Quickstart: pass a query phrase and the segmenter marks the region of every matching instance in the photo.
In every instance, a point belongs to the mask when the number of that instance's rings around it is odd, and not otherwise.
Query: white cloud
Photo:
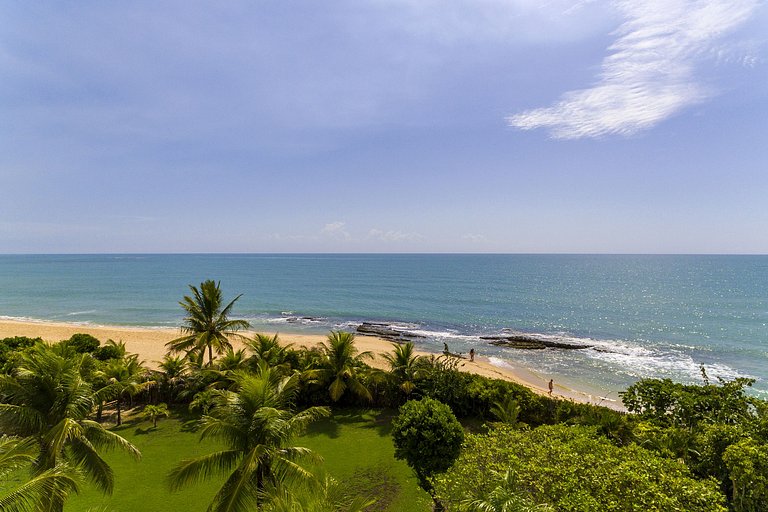
[[[483,242],[487,241],[487,237],[485,235],[481,234],[474,234],[468,233],[470,234],[464,234],[461,238],[468,241],[476,243],[479,242]]]
[[[404,233],[400,231],[390,230],[386,231],[374,228],[369,231],[368,236],[369,239],[373,239],[390,242],[422,240],[424,237],[417,233]]]
[[[548,128],[555,138],[570,139],[617,134],[630,135],[653,126],[684,108],[702,101],[714,93],[695,77],[695,64],[712,49],[719,38],[749,18],[758,4],[758,0],[625,0],[615,3],[626,19],[617,31],[618,38],[608,49],[611,53],[604,58],[598,82],[590,88],[565,93],[560,101],[553,106],[526,111],[508,118],[510,125],[521,129]]]
[[[337,221],[328,223],[321,229],[320,234],[324,236],[339,240],[350,240],[351,236],[349,232],[345,230],[346,223],[341,221]]]

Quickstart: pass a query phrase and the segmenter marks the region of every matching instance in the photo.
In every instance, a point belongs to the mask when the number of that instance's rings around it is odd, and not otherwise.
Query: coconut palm
[[[65,358],[57,354],[47,345],[38,345],[21,355],[18,364],[11,375],[0,375],[0,431],[22,437],[33,437],[38,445],[38,454],[33,464],[36,476],[41,475],[64,464],[82,469],[86,476],[103,492],[111,493],[113,486],[113,471],[96,449],[100,448],[120,448],[137,458],[141,456],[137,448],[118,435],[105,429],[97,422],[87,419],[94,408],[97,400],[91,387],[81,374],[81,368],[86,355],[77,355],[70,358]],[[64,504],[56,504],[50,510],[60,510]]]
[[[393,344],[393,353],[383,354],[384,359],[389,363],[392,375],[400,382],[400,389],[408,396],[415,390],[416,386],[415,382],[424,367],[421,356],[414,355],[414,345],[411,341],[404,344]]]
[[[116,399],[117,426],[122,425],[121,408],[123,399],[128,398],[130,399],[138,393],[154,385],[155,381],[144,381],[143,377],[146,373],[146,368],[138,360],[138,356],[134,354],[120,359],[112,359],[106,362],[101,372],[106,380],[107,384],[100,392],[100,396],[107,396]]]
[[[376,500],[360,496],[350,497],[347,489],[329,475],[321,474],[315,476],[311,482],[307,485],[296,488],[290,488],[286,486],[272,493],[262,509],[266,512],[362,512],[375,503]]]
[[[202,418],[201,439],[214,438],[220,440],[226,445],[226,449],[195,459],[184,460],[173,469],[169,476],[170,488],[175,490],[219,474],[227,475],[225,482],[213,498],[208,510],[214,512],[235,512],[259,509],[264,502],[267,489],[279,489],[285,479],[309,479],[312,475],[297,463],[303,460],[318,462],[320,458],[307,448],[292,446],[292,439],[313,421],[330,413],[327,408],[313,407],[297,413],[292,410],[293,402],[298,391],[298,376],[285,377],[265,365],[261,365],[254,374],[242,371],[235,374],[236,391],[221,391],[219,398],[208,414]]]
[[[160,403],[155,405],[145,405],[143,412],[143,416],[149,420],[153,422],[153,428],[156,428],[158,420],[161,416],[169,417],[170,413],[166,403]]]
[[[244,342],[252,354],[251,359],[252,365],[256,366],[263,361],[272,367],[281,367],[288,371],[291,365],[293,353],[291,344],[283,346],[280,342],[278,334],[271,336],[259,333],[252,338]]]
[[[55,467],[39,473],[15,488],[7,489],[0,496],[0,512],[42,512],[53,509],[53,505],[65,502],[69,495],[78,492],[79,473],[76,469],[61,463]],[[3,436],[0,440],[0,479],[33,463],[35,459],[36,445],[34,438],[21,439]]]
[[[192,355],[208,352],[208,365],[212,364],[214,358],[213,353],[220,354],[231,345],[228,338],[239,331],[249,327],[249,323],[244,320],[233,320],[229,318],[234,304],[242,296],[239,295],[225,306],[221,307],[223,303],[220,284],[210,279],[201,283],[200,288],[190,285],[192,296],[187,296],[179,303],[187,314],[181,329],[183,336],[169,342],[165,345],[173,352],[185,352]]]
[[[321,357],[318,363],[319,367],[307,373],[312,380],[328,386],[329,394],[332,401],[337,402],[348,390],[353,394],[369,401],[373,400],[370,392],[362,382],[361,377],[367,367],[363,359],[373,359],[373,354],[367,351],[360,354],[354,345],[354,334],[341,331],[332,331],[327,338],[327,343],[321,343]]]
[[[171,404],[183,388],[188,376],[188,366],[187,362],[184,358],[177,356],[166,355],[163,360],[159,365],[160,370],[158,378],[161,394],[165,396]]]
[[[460,510],[468,512],[554,512],[553,508],[546,504],[535,504],[529,497],[515,489],[515,474],[510,468],[504,475],[502,481],[497,487],[493,489],[485,499],[466,498],[460,505]]]

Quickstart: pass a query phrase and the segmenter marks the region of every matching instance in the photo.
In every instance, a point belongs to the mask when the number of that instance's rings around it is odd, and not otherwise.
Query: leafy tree
[[[80,476],[77,469],[68,466],[64,463],[60,463],[55,467],[41,472],[15,488],[5,489],[0,495],[0,512],[43,512],[51,509],[52,505],[64,503],[71,493],[78,493]],[[36,444],[33,438],[22,439],[6,437],[0,437],[0,479],[33,463],[35,459]]]
[[[111,494],[114,479],[112,470],[98,452],[97,448],[120,448],[138,459],[141,455],[137,448],[118,435],[105,429],[98,423],[87,418],[97,402],[90,384],[81,375],[81,367],[87,355],[78,355],[71,358],[63,358],[47,345],[38,345],[23,354],[20,362],[11,375],[0,375],[0,430],[9,434],[35,438],[39,452],[33,464],[36,476],[65,464],[82,469],[86,476],[103,492]],[[52,504],[51,510],[61,510],[64,502]]]
[[[408,401],[401,408],[392,423],[392,436],[395,448],[395,458],[406,461],[416,474],[422,488],[428,491],[432,488],[429,479],[433,476],[448,469],[459,454],[464,437],[463,429],[447,405],[429,398]]]
[[[435,496],[451,508],[469,499],[489,501],[498,486],[527,497],[534,503],[548,503],[557,510],[580,512],[594,511],[627,512],[640,510],[650,512],[684,511],[691,512],[725,512],[725,498],[713,480],[695,480],[684,463],[667,459],[636,445],[616,446],[592,427],[555,425],[539,427],[529,431],[500,426],[484,434],[468,434],[460,457],[449,471],[434,477]],[[512,471],[514,478],[505,482],[502,477]]]
[[[746,395],[745,389],[754,383],[753,379],[737,378],[731,381],[719,380],[719,384],[710,384],[707,378],[704,385],[691,385],[676,383],[668,379],[644,379],[628,387],[626,391],[620,393],[623,403],[629,411],[637,414],[643,419],[663,425],[690,428],[701,422],[731,424],[738,424],[750,419],[754,409],[751,398]]]
[[[292,439],[310,423],[330,413],[327,408],[313,407],[300,412],[293,412],[293,405],[298,389],[297,375],[286,377],[264,365],[259,367],[256,373],[240,372],[235,375],[236,391],[220,391],[218,400],[208,414],[202,418],[201,440],[209,438],[219,439],[226,445],[226,449],[195,459],[184,460],[173,469],[169,476],[170,488],[174,490],[218,474],[227,475],[224,483],[214,497],[209,508],[212,512],[234,512],[259,509],[264,502],[266,491],[279,489],[285,479],[310,479],[312,475],[298,464],[301,460],[318,461],[319,457],[309,449],[292,445]]]
[[[202,353],[207,350],[208,356],[208,364],[211,365],[214,359],[213,352],[220,354],[231,345],[228,338],[239,331],[250,327],[246,320],[230,319],[231,312],[235,302],[242,296],[240,295],[224,306],[221,293],[220,284],[209,279],[200,284],[200,288],[190,285],[192,296],[187,296],[179,303],[187,314],[181,329],[183,336],[169,342],[165,345],[173,352]]]
[[[414,346],[413,342],[407,342],[403,344],[393,344],[393,353],[383,354],[384,359],[389,363],[391,375],[398,381],[401,390],[407,398],[413,393],[416,388],[416,381],[425,368],[422,362],[422,357],[414,354]]]
[[[107,361],[113,359],[119,359],[124,358],[127,354],[125,343],[121,341],[117,342],[110,339],[103,345],[93,352],[95,358],[101,361]]]
[[[89,334],[83,333],[77,333],[73,335],[62,343],[73,349],[78,353],[92,353],[100,347],[100,340]]]
[[[10,361],[12,359],[13,355],[26,348],[34,346],[37,343],[41,343],[43,342],[41,338],[30,338],[22,336],[15,337],[8,337],[0,340],[0,370],[7,372],[11,370],[12,365]]]
[[[373,358],[373,353],[365,351],[360,354],[354,345],[354,334],[347,332],[335,331],[328,334],[327,343],[321,344],[321,351],[322,355],[317,368],[308,373],[310,377],[328,388],[330,399],[336,403],[348,390],[353,394],[368,401],[372,401],[372,395],[360,378],[365,371],[367,367],[363,360]]]
[[[159,418],[164,416],[169,418],[170,414],[167,404],[163,403],[160,403],[155,405],[150,404],[145,406],[143,412],[143,416],[153,423],[153,427],[156,428],[157,424]]]
[[[768,507],[768,446],[762,443],[758,443],[751,439],[745,439],[729,446],[723,456],[723,460],[728,468],[732,486],[732,506],[736,512],[752,512],[765,511]]]

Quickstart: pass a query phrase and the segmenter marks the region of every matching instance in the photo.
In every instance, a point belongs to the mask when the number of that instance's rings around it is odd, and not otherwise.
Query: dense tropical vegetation
[[[383,414],[384,421],[369,424],[388,439],[390,454],[408,462],[419,485],[431,493],[436,508],[459,511],[528,510],[623,510],[768,511],[768,403],[749,395],[750,379],[711,382],[705,372],[703,386],[647,378],[626,389],[622,397],[629,414],[538,395],[519,385],[458,371],[458,359],[449,355],[422,357],[415,355],[413,343],[396,344],[386,357],[387,371],[370,367],[371,354],[358,351],[353,333],[330,332],[325,343],[306,349],[283,344],[277,335],[243,336],[248,323],[232,317],[237,298],[225,303],[218,282],[205,281],[180,303],[186,314],[181,336],[168,344],[168,355],[151,370],[120,343],[80,334],[59,342],[17,337],[0,340],[0,475],[11,475],[0,484],[0,511],[60,511],[76,492],[112,492],[122,475],[111,466],[128,467],[107,452],[114,447],[136,459],[141,455],[132,440],[141,441],[120,424],[146,421],[152,426],[135,430],[148,438],[172,431],[177,438],[193,432],[204,444],[169,461],[161,494],[201,483],[210,511],[389,510],[391,489],[386,471],[374,468],[363,484],[350,483],[365,472],[353,464],[341,478],[326,472],[319,453],[311,447],[313,429],[354,410],[400,411]],[[345,457],[361,463],[366,455],[351,445]],[[351,438],[354,431],[336,426],[328,432]]]

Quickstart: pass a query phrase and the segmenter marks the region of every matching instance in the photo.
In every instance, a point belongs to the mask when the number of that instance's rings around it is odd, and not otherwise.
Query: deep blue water
[[[555,374],[571,384],[613,395],[640,377],[667,377],[684,381],[697,381],[703,364],[712,377],[748,376],[757,379],[754,390],[768,397],[768,256],[492,255],[8,255],[0,256],[0,317],[119,325],[178,326],[183,315],[178,303],[189,287],[209,278],[220,281],[226,299],[242,294],[234,313],[266,330],[323,332],[333,328],[351,328],[365,320],[383,321],[428,336],[419,342],[423,348],[439,350],[446,341],[452,350],[466,352],[473,346],[480,354],[513,360],[544,375]],[[511,330],[589,342],[595,349],[527,351],[491,347],[478,336],[499,334]]]

